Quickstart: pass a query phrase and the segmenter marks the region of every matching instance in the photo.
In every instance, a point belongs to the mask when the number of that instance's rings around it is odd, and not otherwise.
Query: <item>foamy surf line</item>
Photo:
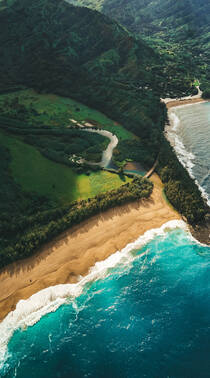
[[[0,370],[8,357],[7,346],[9,341],[15,331],[19,329],[24,329],[29,326],[32,326],[40,320],[45,315],[51,312],[55,312],[58,308],[69,300],[72,301],[77,297],[81,295],[86,284],[106,277],[111,274],[109,270],[120,264],[126,264],[130,263],[137,257],[131,252],[144,246],[145,245],[157,236],[166,237],[168,231],[178,228],[184,229],[187,233],[190,239],[198,243],[192,236],[189,231],[187,224],[181,220],[174,220],[166,223],[159,228],[148,230],[134,242],[129,244],[123,249],[113,254],[104,261],[96,263],[94,267],[90,269],[89,273],[86,277],[81,277],[77,283],[73,284],[66,284],[53,286],[42,290],[33,295],[29,299],[19,301],[14,311],[10,312],[4,320],[0,324]]]
[[[179,136],[178,137],[177,132],[180,126],[180,120],[178,116],[173,112],[170,112],[169,115],[171,126],[170,126],[166,128],[167,136],[169,141],[173,146],[176,152],[178,158],[182,165],[186,168],[190,174],[192,178],[196,178],[193,175],[192,168],[194,167],[194,163],[193,162],[196,157],[195,156],[192,152],[187,151]]]
[[[203,198],[207,201],[208,206],[210,206],[210,200],[206,191],[204,187],[203,188],[195,177],[192,170],[194,166],[195,166],[194,161],[197,157],[191,152],[187,151],[187,150],[182,142],[182,141],[177,134],[178,129],[180,125],[180,120],[178,116],[173,112],[175,111],[169,111],[170,126],[167,126],[165,130],[166,131],[166,135],[168,140],[174,149],[176,153],[177,157],[180,162],[187,170],[190,176],[195,182],[199,189]],[[190,104],[191,106],[197,104]]]

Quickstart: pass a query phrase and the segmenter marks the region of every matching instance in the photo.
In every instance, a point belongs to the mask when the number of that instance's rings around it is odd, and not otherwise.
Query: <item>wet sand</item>
[[[205,102],[207,101],[201,98],[192,99],[194,98],[191,99],[183,100],[176,99],[178,100],[173,100],[167,103],[166,104],[167,108],[169,109],[173,107],[184,105],[192,104],[197,103]]]
[[[10,311],[14,309],[19,300],[28,298],[33,294],[47,287],[56,285],[57,284],[72,283],[77,281],[80,275],[85,275],[96,262],[104,260],[110,255],[123,248],[129,243],[134,241],[141,235],[150,229],[159,227],[168,221],[181,218],[179,214],[164,200],[162,193],[163,186],[158,176],[154,174],[151,178],[155,185],[153,192],[150,199],[146,200],[137,201],[131,204],[120,206],[93,217],[72,228],[55,239],[43,247],[36,255],[6,267],[0,273],[0,320],[2,320]]]

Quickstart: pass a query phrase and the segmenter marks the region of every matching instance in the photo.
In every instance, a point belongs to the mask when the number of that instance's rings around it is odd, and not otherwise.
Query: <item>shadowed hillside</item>
[[[129,30],[137,34],[144,35],[145,39],[163,55],[166,61],[165,64],[169,74],[170,70],[175,75],[177,75],[176,70],[179,71],[181,64],[182,66],[183,76],[190,75],[191,72],[202,80],[204,89],[208,84],[210,77],[210,72],[209,68],[210,58],[209,50],[210,42],[210,3],[205,0],[153,0],[103,0],[99,1],[93,0],[68,0],[76,5],[87,6],[99,10],[115,19],[123,25]]]
[[[39,91],[56,93],[65,96],[72,97],[101,110],[124,123],[130,123],[127,127],[136,131],[141,127],[141,135],[148,137],[155,121],[157,129],[160,112],[159,97],[163,85],[160,58],[143,41],[137,41],[116,23],[92,10],[75,8],[63,1],[53,0],[48,0],[32,2],[28,0],[21,0],[16,2],[10,7],[0,11],[0,23],[1,27],[0,44],[3,53],[0,58],[0,88],[2,92],[23,86],[32,87]]]
[[[166,109],[164,104],[160,102],[160,96],[171,90],[180,94],[183,89],[188,90],[192,83],[192,78],[186,77],[182,81],[170,78],[164,64],[163,58],[143,41],[136,38],[120,25],[94,10],[76,7],[59,0],[18,0],[11,2],[1,2],[0,13],[0,90],[1,94],[0,105],[1,114],[0,121],[0,149],[1,159],[0,172],[3,179],[3,190],[0,197],[0,206],[3,210],[0,217],[0,242],[2,261],[2,266],[16,259],[28,256],[43,243],[51,239],[60,232],[91,215],[118,204],[150,196],[152,189],[151,184],[140,179],[125,183],[125,178],[118,177],[114,180],[110,175],[85,171],[88,177],[71,171],[70,166],[74,165],[69,159],[73,153],[81,153],[84,158],[96,153],[100,154],[106,142],[103,138],[90,137],[85,140],[81,130],[76,130],[69,126],[70,117],[80,121],[85,121],[85,113],[95,117],[96,125],[104,124],[111,127],[110,131],[119,135],[119,144],[114,152],[115,161],[125,162],[137,159],[150,167],[159,155],[159,172],[166,186],[168,197],[180,212],[192,223],[199,221],[205,213],[206,209],[197,187],[186,172],[165,140],[162,133],[166,119]],[[86,108],[83,104],[98,110],[110,118]],[[112,183],[104,183],[109,179]]]

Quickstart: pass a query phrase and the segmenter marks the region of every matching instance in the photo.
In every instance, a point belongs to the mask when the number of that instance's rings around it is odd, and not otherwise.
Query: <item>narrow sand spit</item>
[[[197,90],[198,90],[198,94],[196,95],[191,96],[187,96],[175,99],[169,98],[161,99],[161,101],[165,103],[168,109],[169,109],[172,107],[177,106],[190,104],[202,102],[206,102],[205,101],[202,97],[202,93],[204,93],[201,91],[199,86],[196,86]]]
[[[138,201],[131,204],[120,206],[93,217],[74,227],[61,235],[53,241],[44,246],[37,254],[25,260],[13,264],[7,267],[0,272],[0,320],[2,320],[10,311],[14,309],[19,300],[28,298],[33,294],[47,287],[62,283],[72,283],[78,281],[78,276],[87,274],[90,268],[98,261],[102,261],[115,252],[122,249],[129,243],[134,241],[141,235],[150,229],[159,227],[168,221],[181,218],[179,214],[164,200],[162,193],[162,184],[156,173],[151,177],[155,185],[152,196],[149,200]]]
[[[191,104],[198,103],[207,102],[207,101],[201,98],[192,99],[194,98],[186,100],[174,100],[167,103],[166,104],[167,108],[169,109],[173,107],[177,107],[178,106]]]

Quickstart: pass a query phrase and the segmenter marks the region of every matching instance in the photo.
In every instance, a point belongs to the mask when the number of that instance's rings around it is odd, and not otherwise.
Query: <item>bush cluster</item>
[[[126,184],[115,190],[102,194],[100,194],[93,198],[72,203],[72,204],[62,208],[43,212],[38,212],[34,215],[30,216],[13,217],[9,214],[5,214],[0,217],[0,233],[4,239],[4,247],[0,251],[0,268],[16,260],[28,257],[39,247],[44,243],[52,239],[60,233],[73,226],[92,216],[115,206],[141,199],[146,199],[150,197],[153,189],[153,184],[146,179],[140,178],[134,178],[131,182]]]

